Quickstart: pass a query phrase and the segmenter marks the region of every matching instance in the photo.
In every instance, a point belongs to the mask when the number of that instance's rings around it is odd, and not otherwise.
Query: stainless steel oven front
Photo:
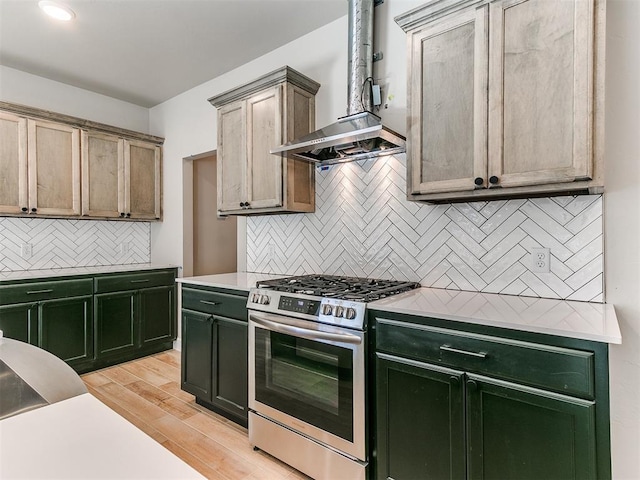
[[[251,411],[263,418],[285,427],[361,463],[366,461],[365,392],[365,353],[366,349],[365,332],[282,315],[249,310],[249,407]]]

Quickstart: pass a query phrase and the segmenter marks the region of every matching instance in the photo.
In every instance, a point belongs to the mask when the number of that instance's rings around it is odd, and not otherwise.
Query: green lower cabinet
[[[93,296],[81,297],[50,300],[40,302],[38,306],[39,316],[39,346],[60,358],[72,366],[93,361],[93,318],[92,314]]]
[[[161,287],[149,288],[139,291],[139,297],[141,317],[141,337],[140,342],[142,346],[172,341],[175,337],[175,290],[174,286],[165,286]]]
[[[377,353],[376,358],[377,452],[377,478],[381,480],[454,479],[462,480],[466,477],[464,429],[463,373],[406,359],[401,359]]]
[[[183,346],[181,354],[181,388],[197,397],[210,401],[211,397],[212,365],[213,315],[182,309],[182,340]]]
[[[136,331],[135,325],[136,321],[134,306],[137,293],[129,291],[95,295],[96,339],[96,355],[98,359],[110,356],[132,353],[137,348]]]
[[[248,326],[246,322],[222,317],[214,317],[213,330],[213,367],[215,374],[212,382],[211,403],[227,411],[231,414],[244,419],[247,419],[248,397],[248,353],[247,349],[248,337]]]
[[[247,349],[248,331],[247,322],[211,314],[182,309],[182,359],[181,386],[183,390],[196,396],[199,403],[245,426],[248,421],[248,382],[247,373],[248,353]]]
[[[37,304],[31,303],[23,304],[6,305],[0,306],[0,328],[3,332],[4,337],[9,338],[36,345],[38,341],[37,334]]]
[[[595,428],[595,402],[580,399],[475,375],[469,375],[466,384],[469,478],[491,480],[517,479],[522,480],[557,479],[589,480],[597,478]]]

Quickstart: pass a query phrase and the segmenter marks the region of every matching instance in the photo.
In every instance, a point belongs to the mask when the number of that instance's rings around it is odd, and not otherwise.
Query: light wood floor
[[[193,396],[180,389],[180,352],[172,350],[83,375],[82,378],[91,394],[146,433],[209,479],[232,480],[291,480],[309,478],[294,469],[261,451],[255,452],[249,443],[246,429],[196,404]]]

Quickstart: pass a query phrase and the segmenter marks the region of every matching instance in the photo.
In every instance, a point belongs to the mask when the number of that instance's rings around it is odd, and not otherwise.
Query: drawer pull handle
[[[149,282],[149,279],[144,279],[140,280],[131,280],[130,283],[145,283]]]
[[[450,346],[445,344],[440,346],[440,350],[448,352],[456,353],[475,357],[480,358],[486,358],[487,356],[487,352],[473,352],[454,348]]]
[[[199,302],[207,305],[216,306],[220,304],[219,302],[215,302],[203,300],[199,300],[201,301]]]
[[[28,295],[38,294],[49,293],[53,292],[53,289],[46,289],[46,290],[28,291],[25,293]]]

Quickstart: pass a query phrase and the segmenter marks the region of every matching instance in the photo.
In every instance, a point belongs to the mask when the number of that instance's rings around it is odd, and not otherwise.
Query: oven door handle
[[[325,332],[318,330],[311,330],[274,321],[259,315],[251,314],[249,316],[250,320],[270,330],[295,336],[311,340],[326,340],[354,344],[362,344],[362,339],[358,336],[346,333],[345,334]]]

